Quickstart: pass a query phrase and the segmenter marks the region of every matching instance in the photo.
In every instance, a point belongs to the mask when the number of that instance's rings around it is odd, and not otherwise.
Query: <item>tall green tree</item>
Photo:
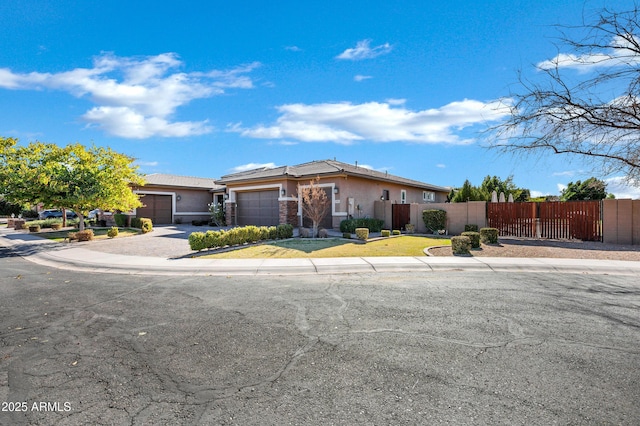
[[[80,218],[80,230],[84,229],[84,218],[91,209],[116,210],[126,211],[142,206],[138,196],[133,192],[132,186],[144,185],[144,180],[133,164],[134,158],[113,151],[109,148],[95,147],[87,148],[78,143],[68,145],[64,147],[35,141],[26,146],[17,146],[17,140],[10,138],[0,138],[0,191],[8,201],[15,203],[42,203],[46,206],[74,210]]]
[[[606,186],[605,182],[594,177],[592,177],[582,182],[583,181],[570,182],[562,192],[560,197],[561,201],[593,200],[601,200],[607,198]]]
[[[491,176],[487,175],[479,187],[472,185],[467,179],[462,187],[457,190],[450,193],[449,198],[451,202],[482,201],[491,201],[493,191],[496,191],[497,194],[504,193],[506,198],[511,194],[515,202],[521,202],[528,201],[530,197],[530,190],[517,187],[513,182],[513,177],[509,176],[505,181],[496,176]]]
[[[468,179],[466,179],[461,188],[457,190],[451,199],[451,202],[456,202],[479,201],[486,201],[484,195],[479,188],[472,185]]]

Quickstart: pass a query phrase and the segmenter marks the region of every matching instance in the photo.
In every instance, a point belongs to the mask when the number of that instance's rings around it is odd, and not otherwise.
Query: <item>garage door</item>
[[[156,195],[148,194],[141,198],[141,202],[146,206],[136,209],[136,216],[139,218],[150,218],[154,224],[172,224],[172,197],[169,195]]]
[[[247,225],[266,226],[278,225],[279,221],[278,189],[277,190],[261,191],[237,193],[236,197],[237,205],[238,225],[243,226]]]

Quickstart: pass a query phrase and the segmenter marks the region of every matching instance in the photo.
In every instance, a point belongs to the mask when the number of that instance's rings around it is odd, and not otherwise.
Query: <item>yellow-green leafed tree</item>
[[[137,171],[137,166],[133,165],[134,159],[106,148],[93,146],[88,148],[78,143],[68,145],[64,147],[40,142],[33,142],[26,146],[18,146],[15,138],[0,138],[0,191],[8,201],[19,203],[42,203],[46,206],[73,210],[78,214],[80,230],[84,229],[84,218],[91,209],[116,210],[127,211],[142,206],[138,196],[131,187],[144,185],[144,179]]]

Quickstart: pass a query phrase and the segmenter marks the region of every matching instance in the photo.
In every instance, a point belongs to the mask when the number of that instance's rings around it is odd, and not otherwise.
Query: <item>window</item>
[[[431,202],[435,201],[435,193],[430,191],[423,191],[423,201],[427,202]]]
[[[401,190],[401,204],[405,204],[407,201],[407,194],[406,190]]]
[[[383,190],[382,197],[380,198],[384,201],[388,201],[390,198],[389,190]]]

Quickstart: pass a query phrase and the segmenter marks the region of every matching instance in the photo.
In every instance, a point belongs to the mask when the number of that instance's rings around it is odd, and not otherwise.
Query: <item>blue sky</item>
[[[513,158],[485,148],[482,130],[505,119],[498,105],[517,85],[517,71],[536,79],[535,66],[559,55],[554,24],[578,25],[604,6],[624,11],[629,1],[386,1],[263,2],[238,0],[231,2],[207,1],[178,3],[166,1],[38,1],[0,0],[0,22],[4,31],[0,41],[0,136],[19,138],[24,143],[35,140],[64,144],[75,142],[107,146],[136,158],[142,173],[166,173],[214,178],[250,167],[288,165],[331,158],[442,186],[459,186],[467,179],[479,185],[485,175],[513,176],[515,183],[536,193],[557,195],[564,184],[591,176],[590,164],[564,157]],[[639,189],[622,187],[617,176],[608,176],[609,190],[619,196],[640,197]]]

